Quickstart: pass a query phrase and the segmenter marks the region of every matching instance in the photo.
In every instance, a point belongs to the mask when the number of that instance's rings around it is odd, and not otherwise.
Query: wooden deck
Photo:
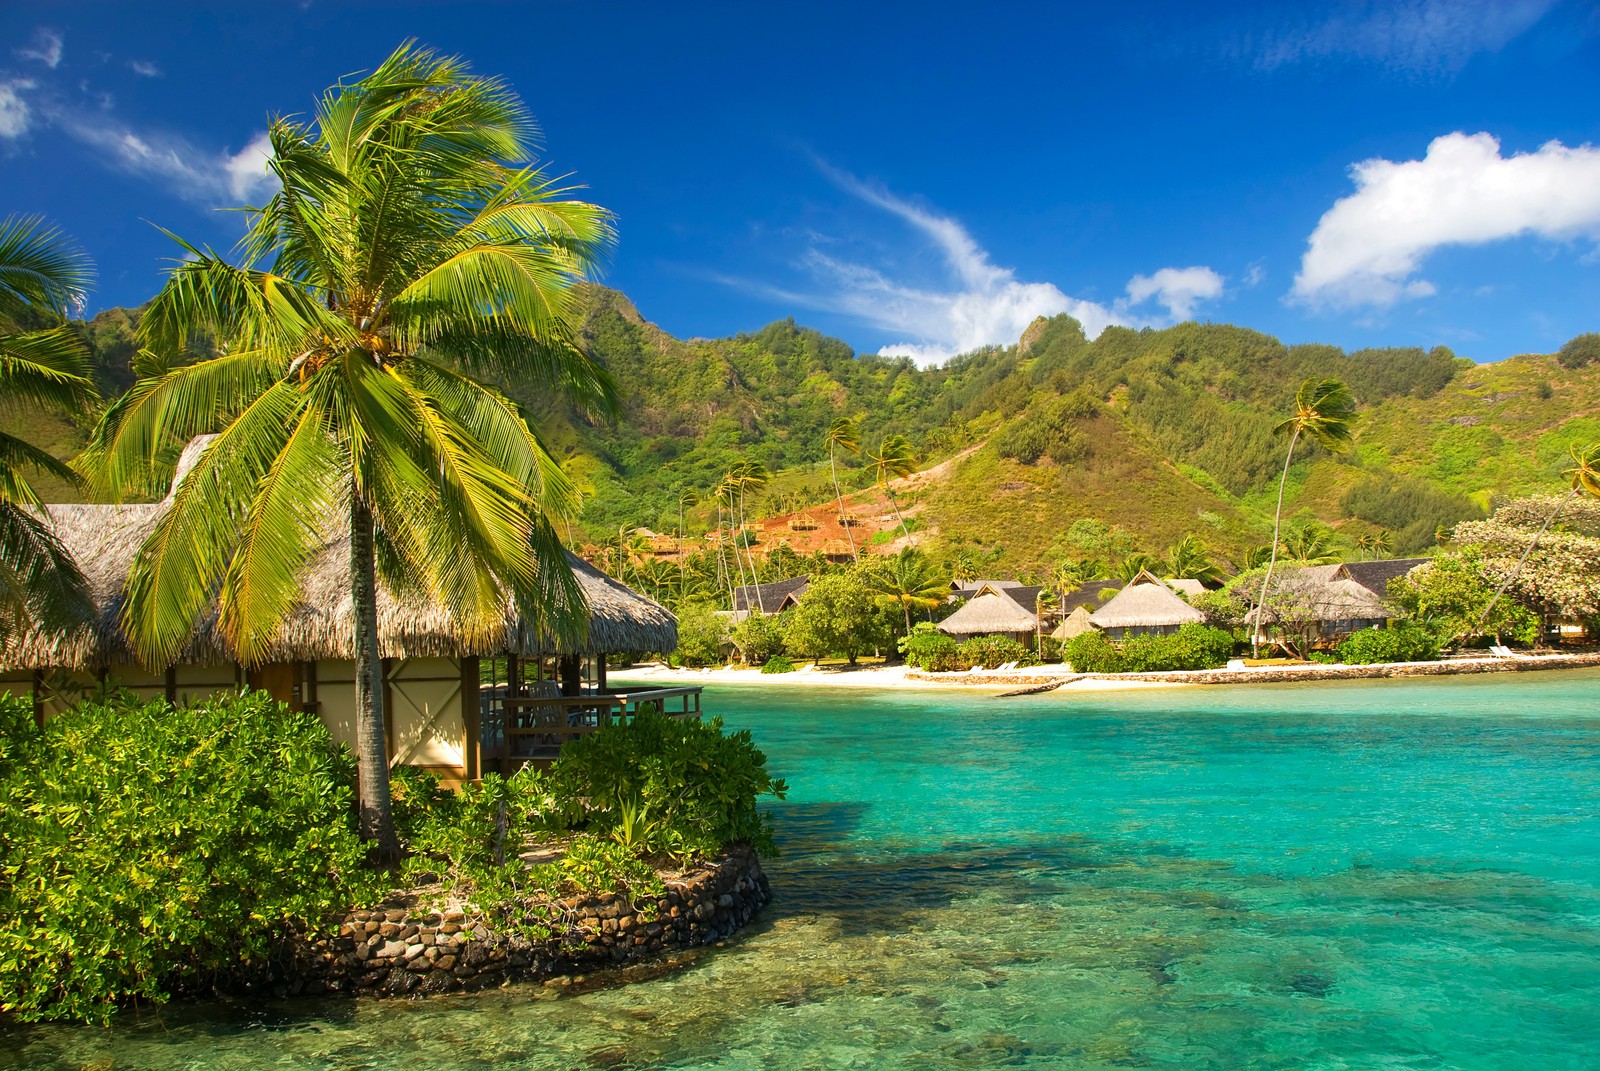
[[[609,724],[628,721],[644,709],[678,718],[701,718],[701,687],[694,686],[593,693],[572,697],[541,697],[505,694],[504,686],[481,689],[481,770],[509,776],[529,764],[546,765],[555,759],[568,739],[592,733]]]

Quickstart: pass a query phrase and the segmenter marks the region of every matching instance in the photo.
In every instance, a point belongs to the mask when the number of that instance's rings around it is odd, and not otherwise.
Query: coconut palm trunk
[[[356,730],[359,767],[359,827],[362,837],[373,841],[373,862],[390,869],[399,863],[400,848],[392,817],[389,777],[376,775],[377,770],[387,772],[390,759],[386,731],[384,675],[378,640],[376,566],[373,515],[357,493],[351,494],[350,535],[352,602],[354,613],[357,726]]]
[[[850,547],[853,561],[859,565],[859,555],[853,537],[852,525],[848,523],[842,496],[842,492],[837,473],[834,447],[830,444],[829,455],[831,475],[836,494],[836,500],[840,524],[846,532]]]
[[[1266,603],[1269,586],[1274,571],[1280,544],[1281,518],[1287,478],[1294,452],[1301,431],[1297,426],[1291,438],[1280,480],[1268,566],[1264,576],[1257,604],[1255,627],[1252,631],[1252,657],[1259,657],[1259,641],[1266,624]]]

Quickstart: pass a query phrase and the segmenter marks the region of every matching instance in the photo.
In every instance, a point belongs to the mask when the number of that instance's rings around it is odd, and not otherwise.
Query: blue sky
[[[982,344],[1012,342],[1034,314],[1072,311],[1095,333],[1107,323],[1159,326],[1192,316],[1345,347],[1444,344],[1479,361],[1553,348],[1600,321],[1600,7],[1570,0],[1408,0],[1290,5],[377,3],[198,4],[10,2],[0,12],[0,212],[42,214],[76,237],[100,265],[91,310],[148,298],[175,248],[153,225],[226,249],[241,231],[240,217],[221,210],[268,193],[254,148],[269,113],[303,112],[327,84],[375,64],[406,36],[468,59],[478,71],[506,77],[543,125],[548,162],[618,214],[620,241],[604,281],[628,293],[646,316],[680,337],[731,335],[791,315],[867,351],[908,352],[925,363]]]

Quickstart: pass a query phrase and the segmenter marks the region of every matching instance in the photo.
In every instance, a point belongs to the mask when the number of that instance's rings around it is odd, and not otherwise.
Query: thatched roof
[[[1338,568],[1339,575],[1365,588],[1379,598],[1386,598],[1388,581],[1405,575],[1418,566],[1431,560],[1421,557],[1346,563]]]
[[[733,599],[734,610],[747,610],[773,614],[785,608],[786,600],[790,606],[801,597],[809,584],[809,574],[763,584],[742,586],[735,588]]]
[[[1203,615],[1189,604],[1164,582],[1142,571],[1133,581],[1091,615],[1091,621],[1098,628],[1130,628],[1175,626],[1204,621]]]
[[[1011,599],[999,594],[987,593],[974,598],[937,626],[940,630],[952,635],[977,635],[981,634],[1031,632],[1036,628],[1037,620],[1033,613],[1024,609]]]
[[[1069,640],[1085,632],[1092,631],[1094,626],[1091,620],[1092,614],[1088,606],[1081,604],[1074,608],[1050,634],[1052,638],[1059,640]]]
[[[559,649],[550,637],[527,626],[507,600],[504,633],[488,643],[469,644],[445,609],[422,594],[397,596],[380,585],[377,612],[382,657],[454,657],[511,653],[526,656],[584,653],[669,651],[677,647],[677,621],[670,612],[568,552],[567,556],[589,608],[588,636],[582,643]],[[167,501],[138,505],[54,504],[45,509],[57,534],[89,582],[96,610],[95,619],[65,633],[29,632],[0,652],[0,668],[95,668],[136,663],[118,622],[124,605],[123,590],[137,552],[167,508]],[[315,553],[304,577],[303,597],[268,646],[264,662],[354,658],[355,653],[348,531],[333,533]],[[235,656],[220,636],[214,611],[199,627],[181,661],[192,663],[235,661]],[[178,480],[190,466],[180,463]]]

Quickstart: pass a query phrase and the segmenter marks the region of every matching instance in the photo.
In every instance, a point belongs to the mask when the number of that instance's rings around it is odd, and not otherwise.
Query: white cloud
[[[1149,276],[1135,275],[1127,285],[1128,304],[1137,306],[1152,298],[1166,309],[1171,317],[1179,321],[1191,319],[1198,303],[1220,297],[1224,288],[1224,278],[1208,267],[1195,266],[1186,268],[1162,268]]]
[[[62,34],[56,31],[45,28],[37,28],[34,34],[32,46],[16,49],[15,54],[20,58],[40,63],[52,70],[56,69],[62,61],[64,41]]]
[[[128,65],[134,73],[143,77],[162,77],[164,73],[159,66],[152,62],[137,60],[131,60]]]
[[[230,205],[264,196],[276,187],[276,179],[264,167],[269,151],[265,133],[258,134],[237,153],[213,152],[195,147],[182,138],[158,132],[140,131],[106,116],[62,110],[51,117],[58,128],[96,153],[103,165],[158,182],[186,200],[208,206]]]
[[[1344,5],[1336,14],[1320,21],[1283,26],[1259,35],[1253,50],[1256,66],[1263,69],[1340,57],[1368,60],[1411,73],[1457,72],[1477,53],[1498,51],[1540,21],[1557,0],[1362,0]]]
[[[819,160],[816,165],[842,190],[900,219],[937,252],[948,281],[944,287],[911,284],[894,278],[879,268],[844,260],[821,249],[827,242],[816,235],[800,266],[828,286],[822,293],[805,293],[734,283],[783,301],[846,314],[885,331],[901,335],[903,340],[881,347],[882,355],[910,357],[921,365],[936,364],[952,356],[987,346],[1015,343],[1034,318],[1067,313],[1078,319],[1091,339],[1111,324],[1141,324],[1151,321],[1129,312],[1130,306],[1153,297],[1175,316],[1186,317],[1198,301],[1221,294],[1222,278],[1206,268],[1163,269],[1148,277],[1157,283],[1135,299],[1132,294],[1109,305],[1068,295],[1052,283],[1021,281],[1012,269],[999,266],[959,222],[900,198],[886,190],[839,171]]]
[[[32,124],[32,110],[21,93],[34,87],[34,83],[24,78],[0,82],[0,138],[17,138],[27,133]]]
[[[1586,145],[1570,148],[1552,140],[1535,152],[1502,157],[1498,140],[1486,133],[1471,135],[1458,132],[1434,139],[1424,159],[1398,162],[1375,158],[1355,164],[1350,170],[1357,189],[1325,212],[1311,236],[1290,296],[1307,304],[1343,307],[1392,304],[1403,299],[1434,295],[1435,285],[1416,276],[1424,259],[1440,246],[1478,244],[1530,235],[1552,240],[1600,237],[1600,148]]]
[[[1257,260],[1248,265],[1242,281],[1244,286],[1248,288],[1253,288],[1265,280],[1266,274],[1263,261]]]

